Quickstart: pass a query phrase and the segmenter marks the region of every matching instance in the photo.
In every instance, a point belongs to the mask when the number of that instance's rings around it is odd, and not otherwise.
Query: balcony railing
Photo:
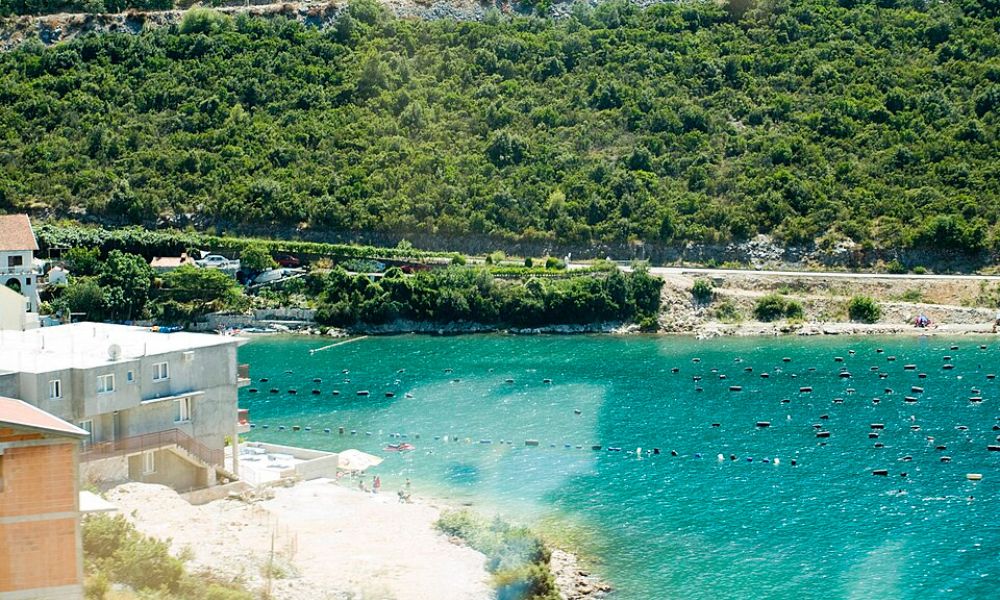
[[[96,460],[130,455],[163,448],[169,446],[178,446],[207,464],[222,466],[224,458],[224,451],[210,449],[179,429],[170,429],[111,441],[90,443],[80,454],[80,462],[86,462]]]

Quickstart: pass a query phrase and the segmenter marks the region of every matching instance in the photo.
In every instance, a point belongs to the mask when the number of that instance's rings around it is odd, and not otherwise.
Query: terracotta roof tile
[[[23,214],[0,215],[0,251],[38,250],[38,245],[29,220],[28,216]]]
[[[51,414],[21,400],[14,399],[0,396],[0,425],[9,425],[15,427],[23,427],[76,437],[84,437],[90,434],[86,431],[71,424]]]

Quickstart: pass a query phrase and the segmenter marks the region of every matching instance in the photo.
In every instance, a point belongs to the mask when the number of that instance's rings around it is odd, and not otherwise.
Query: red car
[[[301,266],[301,260],[294,256],[285,254],[275,256],[275,260],[279,266],[286,268],[297,268]]]

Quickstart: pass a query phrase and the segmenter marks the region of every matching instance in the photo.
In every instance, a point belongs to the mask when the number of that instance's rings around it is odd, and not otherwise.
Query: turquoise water
[[[355,447],[387,458],[376,471],[391,494],[410,476],[417,494],[444,496],[573,537],[597,562],[599,571],[615,585],[617,599],[720,598],[996,598],[1000,566],[1000,452],[986,451],[998,436],[1000,389],[1000,353],[995,339],[770,338],[705,340],[675,337],[523,337],[486,335],[455,337],[371,337],[311,354],[331,341],[312,338],[257,338],[240,350],[240,360],[251,364],[256,393],[242,389],[239,404],[250,409],[253,439],[332,450]],[[404,440],[417,446],[411,453],[386,452],[382,447]],[[831,433],[829,438],[816,438],[814,424]],[[965,479],[972,471],[984,475],[980,483]],[[874,469],[888,469],[888,477],[872,476]],[[539,447],[525,447],[525,439],[539,440]],[[313,430],[291,432],[293,424]]]

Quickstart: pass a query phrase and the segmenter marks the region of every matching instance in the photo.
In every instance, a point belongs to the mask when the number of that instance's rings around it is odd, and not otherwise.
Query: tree
[[[108,318],[115,320],[131,320],[143,317],[149,299],[155,274],[153,270],[141,256],[113,250],[108,255],[99,271],[98,281],[103,289]]]
[[[249,270],[252,272],[260,272],[275,268],[277,264],[266,248],[261,243],[253,243],[246,247],[240,254],[241,267]]]
[[[221,310],[235,304],[242,295],[239,287],[231,277],[218,269],[202,269],[187,264],[163,275],[163,285],[158,296],[166,301],[171,301],[179,305],[171,308],[177,313],[167,316],[185,316],[189,319],[212,311]]]
[[[91,277],[73,277],[59,295],[53,303],[53,307],[57,312],[61,312],[68,317],[70,313],[79,313],[73,318],[80,318],[91,321],[103,321],[106,317],[105,296],[103,290],[95,278]]]
[[[70,273],[77,276],[91,276],[96,275],[99,267],[100,259],[100,250],[96,248],[74,247],[67,250],[64,256],[66,266]]]

